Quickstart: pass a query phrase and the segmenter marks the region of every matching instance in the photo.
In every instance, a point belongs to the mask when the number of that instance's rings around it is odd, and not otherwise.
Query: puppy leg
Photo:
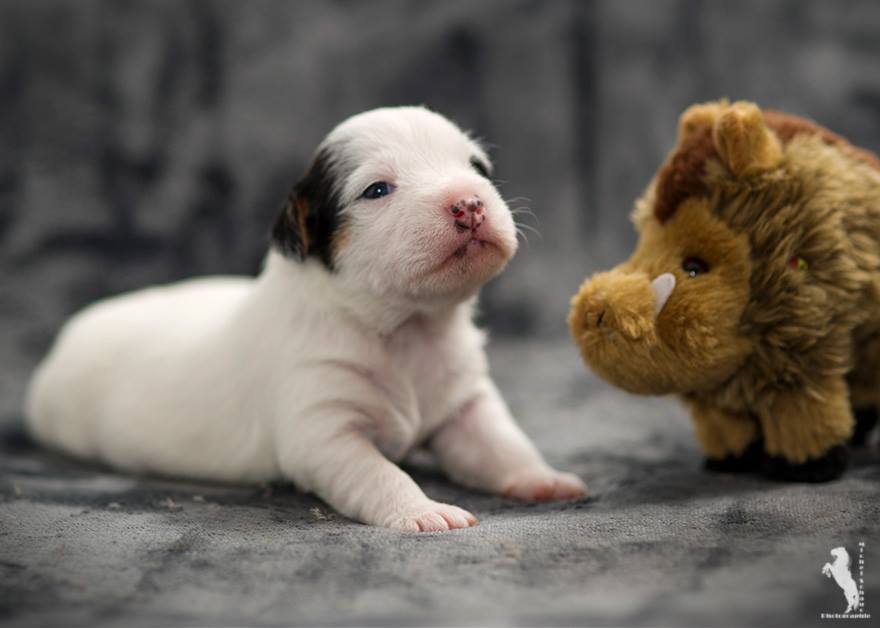
[[[585,495],[586,486],[577,476],[552,469],[514,421],[505,403],[492,382],[487,382],[484,392],[472,401],[455,417],[442,426],[432,439],[430,445],[449,477],[458,482],[471,487],[528,501],[546,501],[575,499]]]
[[[853,432],[854,420],[850,407],[847,384],[840,378],[830,380],[822,390],[808,392],[802,391],[778,395],[767,411],[759,415],[764,436],[766,458],[763,471],[766,475],[781,480],[815,482],[829,481],[840,476],[847,466],[849,455],[845,444]]]
[[[458,507],[433,501],[427,497],[410,476],[386,458],[364,434],[355,429],[346,429],[333,436],[282,456],[281,465],[283,473],[302,489],[313,492],[342,514],[368,524],[411,531],[439,531],[468,527],[476,524],[477,520],[472,514]]]

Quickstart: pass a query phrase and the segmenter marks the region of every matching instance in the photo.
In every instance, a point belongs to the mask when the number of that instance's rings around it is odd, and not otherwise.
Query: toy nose
[[[449,210],[453,217],[459,219],[464,218],[469,215],[472,216],[480,216],[483,212],[483,203],[479,197],[475,195],[468,198],[461,199],[450,205]]]

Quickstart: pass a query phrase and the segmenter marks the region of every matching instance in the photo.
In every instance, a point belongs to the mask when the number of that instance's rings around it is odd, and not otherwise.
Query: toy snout
[[[631,340],[654,338],[656,317],[665,305],[675,286],[675,277],[667,272],[653,279],[643,272],[626,272],[616,269],[611,271],[596,274],[582,285],[577,295],[573,298],[569,321],[572,334],[578,339],[590,334],[604,332],[609,333],[616,332]]]
[[[585,362],[597,375],[628,391],[641,394],[665,394],[679,388],[674,376],[682,371],[680,362],[661,336],[657,322],[676,287],[676,277],[669,272],[653,277],[643,271],[631,271],[622,266],[610,271],[596,274],[584,283],[573,299],[568,321],[571,333]]]

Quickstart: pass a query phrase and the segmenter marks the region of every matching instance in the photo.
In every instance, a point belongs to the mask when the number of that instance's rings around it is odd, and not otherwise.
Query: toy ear
[[[679,119],[678,132],[678,144],[680,145],[695,137],[700,133],[713,128],[715,122],[722,110],[727,104],[727,100],[720,100],[722,101],[697,104],[688,107],[681,115]]]
[[[722,161],[735,177],[739,177],[756,172],[774,168],[781,161],[782,151],[779,141],[773,132],[766,127],[762,111],[754,104],[747,102],[736,102],[724,110],[715,121],[713,131],[713,138],[717,153]]]

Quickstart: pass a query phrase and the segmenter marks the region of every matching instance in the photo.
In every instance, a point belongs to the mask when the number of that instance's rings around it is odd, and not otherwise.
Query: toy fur
[[[313,164],[291,193],[275,224],[272,249],[258,278],[201,278],[108,299],[79,312],[65,327],[31,382],[26,409],[28,426],[38,440],[80,457],[97,459],[130,471],[231,481],[265,481],[282,478],[315,493],[345,515],[370,524],[417,531],[473,526],[477,518],[460,508],[431,500],[396,463],[418,446],[429,446],[447,475],[471,487],[528,500],[570,499],[583,495],[585,486],[576,476],[552,470],[517,425],[489,375],[482,332],[471,322],[477,292],[482,284],[502,269],[517,247],[512,215],[488,177],[491,166],[481,147],[447,119],[420,107],[377,109],[345,120],[319,145]]]
[[[631,392],[646,394],[678,393],[689,407],[709,468],[720,470],[762,469],[768,475],[787,480],[822,481],[840,476],[847,463],[846,441],[854,435],[853,407],[870,424],[880,401],[880,160],[805,119],[760,109],[752,103],[724,101],[692,106],[680,117],[677,144],[636,205],[632,219],[641,238],[631,258],[611,271],[598,273],[585,282],[573,300],[568,325],[585,361],[599,376]]]

